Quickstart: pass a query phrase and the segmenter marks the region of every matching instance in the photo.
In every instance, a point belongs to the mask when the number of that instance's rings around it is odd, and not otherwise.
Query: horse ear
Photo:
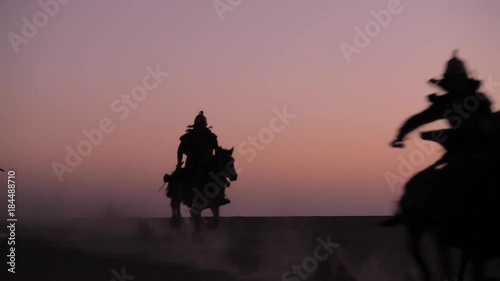
[[[231,155],[232,155],[234,148],[233,146],[230,150],[229,150]]]

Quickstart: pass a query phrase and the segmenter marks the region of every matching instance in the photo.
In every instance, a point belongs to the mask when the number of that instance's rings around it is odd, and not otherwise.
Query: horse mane
[[[224,153],[222,154],[227,153],[232,154],[234,148],[228,149],[223,148],[222,146],[218,146],[217,150],[216,148],[216,154],[215,152],[216,156],[218,153]]]

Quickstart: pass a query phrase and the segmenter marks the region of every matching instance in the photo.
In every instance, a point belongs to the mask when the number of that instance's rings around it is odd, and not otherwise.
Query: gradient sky
[[[42,8],[34,1],[0,1],[0,53],[1,133],[0,164],[3,169],[15,168],[18,175],[18,214],[27,217],[39,217],[96,215],[109,208],[130,216],[166,216],[170,214],[167,199],[158,191],[163,174],[175,168],[178,139],[200,110],[204,111],[223,147],[235,147],[234,155],[241,169],[240,176],[227,192],[233,203],[221,209],[224,216],[381,215],[391,213],[401,192],[401,182],[391,189],[384,176],[387,171],[397,174],[401,156],[406,159],[419,149],[411,142],[419,137],[412,133],[406,150],[390,149],[388,144],[405,118],[427,106],[425,96],[435,90],[424,83],[430,78],[439,76],[452,50],[457,48],[475,74],[500,80],[500,32],[500,1],[422,1],[400,0],[401,11],[348,63],[340,48],[342,42],[354,45],[355,27],[363,28],[374,18],[369,12],[387,9],[388,0],[364,1],[244,1],[220,19],[211,1],[72,1],[66,4],[25,44],[21,44],[17,55],[8,38],[9,31],[22,36],[23,17],[30,19]],[[66,145],[75,148],[83,139],[82,130],[96,129],[103,118],[111,119],[115,127],[72,172],[64,174],[60,183],[51,166],[54,161],[65,163]],[[112,102],[142,83],[147,65],[171,74],[122,120],[111,108]],[[268,126],[276,108],[297,116],[250,160],[244,142]],[[440,156],[440,148],[415,166],[418,171]],[[497,100],[498,91],[487,93]]]

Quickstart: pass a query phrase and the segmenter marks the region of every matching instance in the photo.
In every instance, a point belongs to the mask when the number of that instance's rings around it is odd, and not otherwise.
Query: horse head
[[[234,147],[230,149],[225,149],[220,146],[216,149],[215,156],[217,160],[216,167],[217,171],[225,172],[230,181],[236,181],[238,176],[238,175],[235,169],[234,164],[235,160],[232,155],[234,148]]]

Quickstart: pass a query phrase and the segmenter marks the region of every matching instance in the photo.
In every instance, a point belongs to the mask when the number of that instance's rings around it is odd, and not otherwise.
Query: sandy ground
[[[7,280],[35,281],[40,280],[89,281],[93,280],[112,281],[137,280],[203,281],[220,280],[287,280],[291,281],[310,280],[358,280],[362,281],[389,280],[417,280],[417,272],[405,249],[405,239],[402,227],[380,228],[376,226],[384,217],[326,217],[254,218],[235,217],[223,218],[221,226],[215,231],[205,229],[199,236],[193,236],[191,223],[187,223],[179,229],[171,229],[167,219],[160,218],[135,219],[84,219],[50,223],[26,222],[16,230],[16,274],[7,274]],[[490,272],[500,268],[500,261],[489,265]],[[292,272],[293,266],[301,266],[301,274]],[[322,262],[315,258],[315,249],[321,253]],[[433,264],[433,256],[430,250],[428,259]],[[2,257],[6,249],[2,242]]]

